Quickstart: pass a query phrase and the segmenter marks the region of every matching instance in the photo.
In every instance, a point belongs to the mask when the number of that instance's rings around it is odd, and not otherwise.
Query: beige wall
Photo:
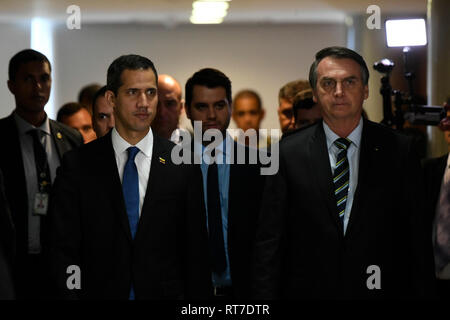
[[[174,76],[183,84],[196,71],[203,67],[214,67],[220,69],[231,78],[234,93],[243,88],[253,88],[261,94],[267,113],[262,128],[279,128],[277,113],[276,114],[278,89],[287,82],[299,78],[306,78],[315,52],[328,45],[346,45],[346,29],[344,24],[329,24],[239,25],[200,26],[186,25],[172,28],[150,25],[116,25],[83,25],[81,30],[67,30],[64,24],[55,27],[54,52],[55,59],[54,68],[58,81],[56,111],[63,103],[77,99],[78,90],[84,85],[93,82],[105,83],[107,67],[113,59],[123,54],[135,53],[147,56],[153,60],[159,73],[167,73]],[[2,105],[1,110],[3,114],[11,112],[11,107]]]
[[[1,99],[0,108],[0,118],[9,115],[15,107],[15,102],[12,95],[7,88],[8,72],[8,64],[11,57],[17,52],[30,46],[30,23],[15,23],[17,24],[0,23],[0,40],[2,44],[2,47],[0,51],[0,95]]]

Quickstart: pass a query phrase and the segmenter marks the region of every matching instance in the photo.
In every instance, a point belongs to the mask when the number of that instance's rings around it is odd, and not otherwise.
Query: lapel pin
[[[166,160],[160,157],[159,158],[159,162],[163,164],[165,164]]]
[[[62,134],[59,132],[58,131],[56,135],[58,139],[62,139]]]
[[[375,151],[379,151],[379,147],[375,147],[374,149]]]

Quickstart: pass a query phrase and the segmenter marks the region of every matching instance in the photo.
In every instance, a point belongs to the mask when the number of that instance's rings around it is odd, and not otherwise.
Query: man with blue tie
[[[250,165],[249,156],[250,148],[240,144],[240,150],[245,150],[246,160],[241,163],[235,158],[239,153],[238,145],[227,132],[231,114],[231,81],[223,72],[212,68],[204,68],[193,74],[186,84],[186,110],[187,116],[192,122],[195,129],[200,122],[203,138],[200,142],[194,139],[193,147],[196,159],[203,159],[197,167],[196,173],[203,181],[202,195],[204,200],[204,219],[207,229],[211,277],[213,284],[211,295],[214,299],[250,299],[251,271],[251,262],[256,221],[259,212],[264,181],[259,162]],[[219,141],[209,141],[204,134],[216,131]],[[212,148],[213,143],[216,147]]]
[[[261,214],[258,224],[256,241],[254,291],[255,297],[263,299],[286,298],[290,299],[309,298],[328,298],[339,299],[358,298],[371,299],[427,296],[432,288],[433,277],[431,245],[421,201],[421,172],[418,158],[415,154],[411,139],[392,130],[362,118],[363,101],[368,98],[368,68],[363,58],[352,50],[340,47],[329,47],[318,52],[310,70],[309,80],[313,91],[313,99],[321,108],[323,120],[289,136],[280,143],[280,167],[277,174],[267,179]]]
[[[115,126],[107,135],[69,154],[64,158],[56,180],[51,215],[51,262],[60,293],[63,297],[93,299],[181,299],[185,297],[202,297],[209,287],[203,248],[201,212],[201,197],[192,193],[188,187],[202,183],[193,179],[193,168],[186,165],[174,165],[171,160],[171,150],[174,144],[154,134],[150,126],[155,116],[157,103],[157,73],[152,61],[136,54],[118,57],[108,68],[106,99],[114,109]],[[79,266],[81,286],[70,286],[66,271],[69,266]]]

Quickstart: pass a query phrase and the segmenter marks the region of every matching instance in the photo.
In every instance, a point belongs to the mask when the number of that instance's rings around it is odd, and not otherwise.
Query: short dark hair
[[[87,85],[80,89],[80,91],[78,95],[78,101],[79,103],[83,103],[83,100],[87,100],[87,101],[91,102],[95,94],[101,87],[101,85],[96,83],[92,83],[92,84]]]
[[[107,86],[106,85],[102,87],[94,94],[94,96],[92,100],[92,115],[94,115],[95,114],[96,102],[100,97],[104,97],[107,90]]]
[[[141,69],[145,70],[152,69],[155,75],[155,80],[157,84],[158,79],[158,75],[155,67],[152,61],[149,59],[139,55],[131,54],[129,55],[123,55],[115,59],[111,64],[108,69],[107,74],[107,90],[109,90],[116,94],[120,86],[122,85],[121,76],[124,70],[137,70]]]
[[[229,78],[222,72],[216,69],[210,68],[205,68],[198,71],[191,76],[187,81],[185,87],[185,104],[189,109],[191,104],[192,100],[194,86],[197,85],[205,86],[209,88],[223,87],[226,92],[226,96],[230,106],[232,102],[231,91],[231,82]]]
[[[57,120],[58,122],[62,122],[64,118],[69,117],[81,110],[83,108],[84,108],[82,104],[75,102],[71,102],[64,104],[58,111],[57,116]]]
[[[312,88],[315,89],[317,81],[317,67],[321,60],[327,57],[331,57],[339,59],[349,59],[353,60],[359,64],[361,69],[361,75],[364,85],[368,85],[369,75],[369,71],[363,57],[356,52],[352,50],[345,47],[334,46],[325,48],[316,53],[315,60],[312,64],[310,68],[309,77],[309,81]]]
[[[299,92],[294,98],[293,101],[293,108],[292,106],[295,121],[297,122],[297,120],[298,110],[303,109],[308,110],[313,108],[316,104],[313,100],[313,93],[311,88]]]
[[[242,98],[250,97],[255,99],[257,103],[259,111],[260,110],[262,109],[262,102],[261,98],[257,92],[253,90],[247,89],[239,91],[234,97],[233,100],[233,109],[234,109],[236,101]]]
[[[292,102],[296,94],[310,87],[308,80],[303,80],[299,79],[297,80],[291,81],[287,83],[282,87],[280,88],[278,97],[280,102],[281,98],[282,99]]]
[[[31,62],[46,62],[48,65],[51,73],[51,65],[47,57],[43,54],[35,50],[31,49],[26,49],[17,53],[10,59],[9,63],[8,74],[9,80],[14,81],[18,71],[21,65]]]

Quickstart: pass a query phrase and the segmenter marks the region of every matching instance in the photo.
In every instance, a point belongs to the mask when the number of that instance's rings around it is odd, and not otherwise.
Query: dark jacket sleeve
[[[424,186],[424,173],[418,156],[411,143],[408,147],[405,160],[405,170],[404,197],[403,202],[407,209],[405,212],[410,212],[407,221],[410,237],[411,263],[411,278],[413,290],[412,295],[420,297],[434,297],[434,291],[435,280],[434,271],[434,259],[433,255],[431,231],[429,216],[427,212],[426,195],[426,189]]]
[[[201,176],[197,174],[196,169],[194,165],[189,165],[187,181],[189,181],[188,188],[184,198],[187,204],[186,217],[186,238],[183,240],[186,247],[184,261],[185,259],[186,298],[191,299],[208,299],[211,295],[212,290],[211,269],[209,263],[208,238],[204,213],[203,194],[203,188]]]
[[[254,257],[253,299],[276,299],[281,297],[283,258],[283,253],[285,245],[285,220],[288,200],[285,170],[281,154],[280,155],[280,167],[278,172],[274,175],[266,177],[265,181],[265,186],[261,208],[261,212],[257,221],[256,236]]]
[[[70,276],[75,276],[73,271],[68,273],[70,266],[77,266],[81,268],[80,252],[81,234],[80,225],[79,198],[80,178],[78,152],[70,151],[64,157],[60,167],[58,169],[52,192],[51,198],[49,217],[49,259],[52,278],[57,289],[57,298],[68,299],[73,299],[77,298],[80,292],[76,289],[69,289],[67,284]],[[72,283],[76,280],[71,277]]]
[[[15,231],[4,188],[2,172],[0,170],[0,300],[7,300],[14,299],[14,288],[12,276],[12,263],[14,259],[15,251]]]

